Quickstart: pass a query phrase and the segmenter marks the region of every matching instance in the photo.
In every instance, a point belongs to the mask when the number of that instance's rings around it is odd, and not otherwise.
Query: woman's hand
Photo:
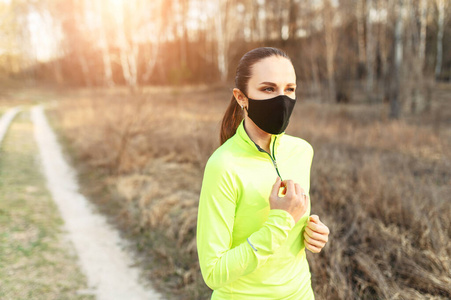
[[[304,233],[305,245],[307,249],[314,253],[319,253],[328,241],[328,236],[330,232],[328,227],[322,223],[317,215],[311,215],[308,220],[306,228]]]
[[[282,182],[278,176],[275,183],[273,186],[269,200],[271,209],[281,209],[286,211],[291,214],[296,224],[307,210],[308,206],[308,196],[306,196],[303,188],[301,188],[299,184],[295,183],[291,180],[286,180]],[[282,197],[279,197],[279,191],[282,186],[283,188]]]

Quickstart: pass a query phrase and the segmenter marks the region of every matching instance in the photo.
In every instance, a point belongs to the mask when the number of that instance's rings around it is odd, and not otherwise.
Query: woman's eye
[[[288,88],[287,91],[290,92],[294,92],[295,90],[295,88]]]
[[[273,90],[275,89],[271,87],[268,87],[264,88],[264,91],[271,92],[275,91]]]

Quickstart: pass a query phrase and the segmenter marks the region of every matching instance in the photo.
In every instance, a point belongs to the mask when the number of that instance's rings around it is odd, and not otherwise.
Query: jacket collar
[[[244,124],[244,118],[239,125],[236,132],[240,139],[241,140],[245,142],[249,147],[260,153],[262,153],[266,155],[265,152],[261,152],[258,148],[256,143],[250,138],[245,129]],[[284,132],[280,134],[272,134],[271,137],[270,147],[271,153],[277,152],[277,149],[280,143],[282,136],[286,133]],[[272,149],[274,145],[275,149]]]

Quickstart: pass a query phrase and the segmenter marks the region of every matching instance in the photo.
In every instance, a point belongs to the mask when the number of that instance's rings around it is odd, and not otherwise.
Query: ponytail
[[[220,135],[220,143],[221,145],[235,134],[238,127],[242,120],[244,116],[239,105],[236,100],[234,96],[232,95],[231,101],[224,115],[221,126]]]
[[[235,83],[235,87],[241,91],[247,93],[248,82],[252,74],[252,66],[259,61],[267,57],[276,56],[284,57],[291,61],[287,54],[283,51],[279,49],[270,47],[260,47],[247,52],[241,59],[236,70]],[[234,96],[232,98],[223,118],[220,133],[220,143],[221,145],[235,134],[240,123],[244,117],[244,113],[240,111],[241,109]]]

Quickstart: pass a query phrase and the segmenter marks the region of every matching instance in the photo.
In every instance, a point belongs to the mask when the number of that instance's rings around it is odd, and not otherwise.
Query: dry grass
[[[45,181],[36,157],[38,150],[33,139],[33,126],[29,118],[29,112],[25,111],[16,117],[0,147],[0,299],[8,300],[25,299],[39,300],[56,299],[94,299],[94,295],[83,295],[83,291],[88,289],[87,282],[78,265],[76,255],[72,245],[63,234],[62,221],[57,210],[46,188]]]
[[[331,240],[320,255],[308,255],[313,277],[313,285],[317,299],[445,299],[451,297],[450,236],[451,232],[449,196],[451,192],[451,135],[448,120],[451,110],[446,100],[449,95],[446,85],[437,92],[432,112],[421,116],[408,117],[403,121],[388,121],[385,105],[361,105],[336,106],[303,101],[296,106],[289,132],[308,140],[315,148],[311,184],[312,212],[318,214],[331,229]],[[191,299],[207,299],[209,292],[200,276],[195,243],[197,204],[205,162],[218,145],[219,122],[230,98],[229,91],[222,89],[217,91],[189,89],[177,92],[153,88],[133,97],[124,92],[79,92],[67,95],[51,110],[51,114],[79,167],[87,192],[125,228],[133,234],[144,257],[151,257],[153,279],[159,279],[161,288],[176,294],[192,295]]]

